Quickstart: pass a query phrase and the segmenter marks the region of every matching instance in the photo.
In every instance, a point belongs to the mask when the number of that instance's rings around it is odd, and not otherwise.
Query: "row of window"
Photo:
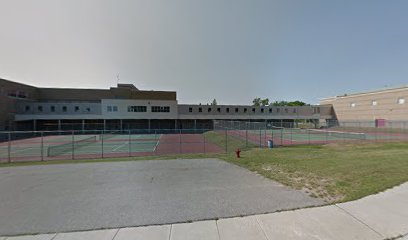
[[[44,111],[44,107],[40,105],[38,105],[36,110],[39,112],[43,112]],[[52,112],[56,112],[57,108],[56,106],[49,106],[49,111]],[[66,112],[68,111],[68,107],[66,106],[61,106],[61,108],[60,108],[62,112]],[[74,111],[76,112],[80,112],[81,110],[80,106],[74,106]],[[25,111],[27,112],[31,111],[31,107],[30,105],[26,105],[25,107]],[[87,112],[90,112],[91,110],[91,108],[90,107],[86,107],[84,110]]]
[[[210,107],[209,107],[206,109],[208,113],[212,112],[214,110]],[[239,113],[240,112],[240,108],[234,108],[235,113]],[[248,108],[244,108],[242,109],[243,113],[247,113],[248,112]],[[203,108],[199,106],[198,111],[199,113],[203,112]],[[283,110],[285,113],[289,113],[289,109],[288,108],[284,108]],[[221,107],[220,109],[219,107],[215,109],[217,111],[215,112],[221,113]],[[230,108],[225,108],[225,112],[228,113],[230,113]],[[293,107],[292,112],[293,113],[297,113],[297,109]],[[193,112],[193,108],[191,107],[189,107],[189,112],[191,113]],[[254,113],[256,113],[256,108],[252,108],[251,111]],[[265,109],[263,108],[260,109],[261,113],[265,113]],[[278,108],[276,110],[277,113],[280,113],[282,109]],[[271,113],[273,112],[272,108],[270,108],[269,107],[268,112]]]
[[[405,98],[398,98],[396,103],[401,105],[404,104],[405,104]],[[372,106],[376,106],[378,105],[378,101],[376,100],[372,100],[371,103]],[[357,104],[355,102],[351,102],[353,103],[350,103],[350,107],[354,107],[352,108],[356,107]]]
[[[107,111],[110,112],[117,112],[118,111],[118,107],[116,106],[107,106]]]
[[[27,98],[27,94],[25,92],[21,91],[9,91],[7,95],[10,97],[17,98],[23,98],[23,99]]]
[[[168,106],[151,106],[151,112],[158,112],[169,113],[170,111],[170,107]],[[128,106],[128,112],[147,112],[147,107],[145,106]]]

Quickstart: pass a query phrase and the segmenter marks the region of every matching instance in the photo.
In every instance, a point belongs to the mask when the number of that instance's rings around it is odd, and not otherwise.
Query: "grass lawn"
[[[376,193],[408,181],[408,143],[356,143],[351,144],[337,144],[283,147],[272,149],[252,149],[242,152],[242,158],[238,159],[231,154],[221,157],[227,161],[233,163],[294,188],[301,189],[313,196],[322,198],[329,202],[337,202],[353,200]]]

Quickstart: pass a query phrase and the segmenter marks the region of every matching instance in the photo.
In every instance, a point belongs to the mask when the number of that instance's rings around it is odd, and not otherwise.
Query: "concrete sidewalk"
[[[254,240],[293,239],[328,239],[339,240],[364,239],[371,240],[401,237],[401,239],[408,239],[408,182],[390,190],[355,201],[334,205],[268,214],[234,218],[188,223],[141,227],[104,230],[38,235],[34,236],[0,237],[0,240],[131,240],[217,240]]]

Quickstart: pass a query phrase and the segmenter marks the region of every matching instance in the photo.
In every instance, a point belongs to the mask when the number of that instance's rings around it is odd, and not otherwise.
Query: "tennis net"
[[[92,136],[92,137],[85,138],[80,140],[72,141],[71,142],[53,146],[49,146],[47,150],[47,156],[50,157],[58,156],[71,151],[91,144],[97,142],[97,138],[96,136]]]

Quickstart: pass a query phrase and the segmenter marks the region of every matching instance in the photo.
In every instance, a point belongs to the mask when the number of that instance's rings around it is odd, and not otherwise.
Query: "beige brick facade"
[[[331,104],[339,121],[372,121],[378,119],[385,119],[389,121],[408,121],[408,86],[396,88],[380,90],[376,91],[346,95],[323,99],[319,102],[322,104]]]

